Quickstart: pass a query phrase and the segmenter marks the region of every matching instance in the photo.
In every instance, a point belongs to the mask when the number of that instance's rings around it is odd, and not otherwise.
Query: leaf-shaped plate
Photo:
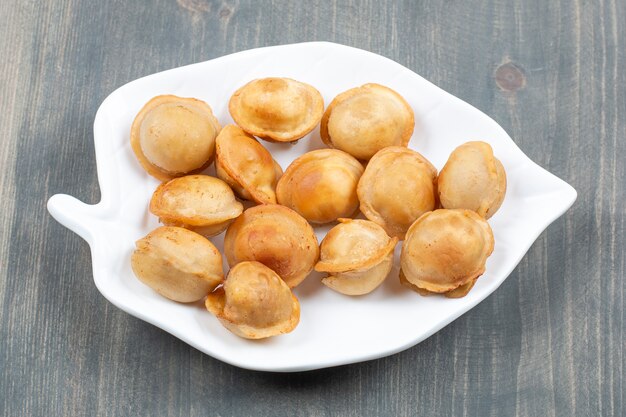
[[[331,43],[315,42],[254,49],[151,75],[126,84],[107,97],[98,110],[93,126],[98,176],[102,198],[97,205],[87,205],[67,195],[54,195],[47,204],[53,217],[87,241],[91,247],[94,281],[101,293],[111,302],[123,310],[163,329],[198,349],[220,360],[244,368],[272,371],[297,371],[321,368],[378,358],[404,350],[422,341],[473,307],[497,289],[515,267],[541,232],[573,204],[577,194],[572,187],[531,161],[496,122],[470,105],[442,90],[396,62],[366,51]],[[485,273],[466,297],[459,299],[421,296],[399,285],[397,264],[383,285],[371,294],[359,297],[343,296],[320,284],[320,275],[313,274],[294,291],[301,301],[301,323],[292,333],[262,341],[244,340],[228,332],[200,303],[189,305],[175,303],[160,296],[135,278],[130,267],[130,255],[136,241],[158,225],[157,219],[148,212],[148,201],[158,182],[144,172],[135,159],[129,143],[129,129],[136,113],[153,96],[165,94],[200,98],[209,104],[222,124],[233,123],[227,109],[230,96],[240,86],[253,79],[268,76],[283,76],[306,82],[320,90],[327,104],[339,93],[353,87],[372,82],[389,86],[404,96],[415,111],[416,127],[409,146],[423,154],[440,170],[454,147],[471,139],[489,142],[507,171],[508,191],[502,207],[489,221],[494,232],[496,244]],[[317,129],[295,145],[264,143],[284,169],[296,157],[309,150],[323,147]],[[317,227],[320,240],[330,227]],[[224,235],[212,239],[221,250]]]

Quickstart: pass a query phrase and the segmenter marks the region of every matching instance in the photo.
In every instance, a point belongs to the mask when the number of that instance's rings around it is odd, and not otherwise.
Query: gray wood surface
[[[317,416],[326,415],[349,416],[625,416],[624,224],[626,132],[626,0],[497,0],[296,2],[209,0],[59,1],[4,0],[0,6],[0,268],[0,415],[181,416]],[[143,75],[255,47],[310,40],[330,40],[370,50],[395,60],[487,113],[502,125],[529,157],[575,186],[580,196],[572,209],[544,232],[502,287],[472,311],[416,347],[385,359],[313,372],[284,375],[241,370],[212,359],[162,331],[116,309],[101,296],[92,282],[89,248],[84,241],[55,222],[44,209],[47,197],[63,191],[91,204],[99,200],[93,148],[92,121],[99,103],[116,87]]]

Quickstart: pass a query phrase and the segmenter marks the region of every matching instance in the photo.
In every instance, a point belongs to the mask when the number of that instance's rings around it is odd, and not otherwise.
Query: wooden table
[[[226,0],[40,1],[7,0],[0,6],[0,132],[0,415],[36,415],[297,416],[301,415],[382,416],[552,416],[625,416],[624,221],[626,193],[626,1],[539,0],[519,1],[496,0],[303,2]],[[212,359],[153,326],[125,314],[106,301],[93,285],[88,244],[55,222],[44,209],[49,196],[63,191],[92,204],[99,200],[91,125],[100,102],[118,86],[144,75],[254,47],[308,40],[327,40],[363,48],[395,60],[489,114],[508,131],[525,154],[578,189],[578,202],[542,235],[500,289],[474,309],[420,345],[391,357],[359,364],[298,374],[272,374],[241,370]]]

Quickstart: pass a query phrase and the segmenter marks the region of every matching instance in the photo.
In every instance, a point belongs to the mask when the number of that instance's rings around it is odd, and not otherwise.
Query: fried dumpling
[[[473,211],[457,209],[440,209],[422,215],[409,229],[402,247],[400,280],[406,285],[421,293],[441,293],[453,297],[461,297],[469,292],[477,278],[484,273],[486,261],[494,249],[494,240],[492,231],[486,220]]]
[[[131,268],[138,279],[166,298],[180,302],[191,302],[200,300],[217,287],[223,279],[222,258],[215,246],[208,240],[202,236],[189,230],[177,227],[159,227],[140,240],[136,241],[136,248],[131,257]]]
[[[473,141],[464,144],[456,148],[451,154],[447,162],[441,171],[438,178],[438,191],[441,204],[444,208],[454,209],[456,208],[473,210],[488,220],[500,207],[506,194],[506,175],[503,165],[494,155],[490,145],[480,141]]]
[[[402,240],[407,230],[414,221],[424,213],[433,210],[436,206],[436,188],[435,184],[437,172],[434,166],[420,154],[412,150],[402,147],[393,146],[382,149],[370,160],[358,184],[357,192],[360,203],[360,210],[367,218],[383,227],[389,236],[396,237]]]
[[[375,223],[367,220],[342,219],[330,230],[320,244],[320,260],[315,267],[316,271],[329,273],[322,281],[325,285],[334,290],[347,295],[361,295],[369,293],[378,287],[385,279],[392,268],[394,249],[398,239],[389,237],[381,227]]]
[[[216,168],[217,176],[230,185],[239,197],[261,204],[276,204],[275,188],[279,178],[282,174],[282,170],[279,164],[274,160],[269,152],[251,136],[235,125],[227,125],[221,131],[216,140]]]
[[[279,181],[276,188],[278,202],[296,211],[310,222],[320,224],[334,221],[341,217],[348,217],[354,214],[359,204],[356,190],[357,184],[364,170],[362,165],[355,158],[344,152],[332,149],[322,149],[308,152],[293,161]]]
[[[260,339],[291,332],[299,323],[300,313],[300,307],[298,299],[294,296],[289,288],[274,271],[258,262],[243,262],[234,266],[229,272],[223,286],[208,295],[205,303],[207,310],[216,316],[225,328],[238,336],[250,339]]]
[[[225,230],[233,219],[240,215],[243,210],[243,206],[235,197],[230,187],[223,181],[217,178],[205,175],[191,175],[177,178],[161,184],[154,192],[150,204],[150,211],[159,218],[162,223],[166,225],[184,227],[208,237],[218,234]]]
[[[300,139],[315,128],[322,116],[324,103],[321,94],[312,86],[292,79],[271,77],[253,80],[237,90],[230,99],[229,106],[229,111],[235,122],[245,131],[262,139],[274,142],[290,142]]]
[[[193,98],[184,98],[171,95],[162,95],[153,98],[140,110],[133,122],[130,136],[131,146],[138,160],[147,173],[162,181],[167,180],[201,170],[210,164],[214,153],[216,137],[221,128],[209,105],[203,101]]]
[[[338,95],[327,108],[322,118],[320,128],[320,134],[323,141],[327,146],[344,151],[361,160],[368,160],[381,149],[390,146],[407,146],[412,135],[415,123],[413,110],[402,96],[390,88],[377,84],[366,84],[360,87],[350,89]]]
[[[291,288],[295,287],[306,278],[313,268],[319,257],[318,241],[311,225],[303,218],[294,211],[284,206],[267,204],[253,207],[246,210],[228,227],[224,241],[224,253],[231,267],[243,261],[258,261],[275,271],[287,284]]]

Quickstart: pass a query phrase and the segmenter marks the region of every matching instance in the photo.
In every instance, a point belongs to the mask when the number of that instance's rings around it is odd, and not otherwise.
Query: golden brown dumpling
[[[274,142],[291,142],[301,138],[314,129],[322,117],[324,103],[321,94],[313,86],[288,78],[277,78],[273,77],[253,80],[237,90],[230,99],[229,106],[229,112],[237,124],[245,131],[262,139]]]
[[[400,280],[405,284],[419,292],[444,293],[452,297],[462,297],[471,289],[475,281],[485,270],[486,261],[494,249],[494,238],[490,227],[486,220],[473,211],[467,210],[458,210],[440,209],[422,215],[409,229],[402,247]]]
[[[327,223],[336,220],[341,217],[350,217],[357,209],[359,204],[356,189],[357,184],[364,170],[362,165],[355,158],[344,152],[332,149],[322,149],[308,152],[293,161],[279,181],[276,188],[278,202],[294,210],[312,223]]]
[[[215,139],[221,128],[209,105],[199,99],[178,97],[173,95],[162,95],[153,98],[143,107],[134,120],[131,129],[131,146],[138,160],[142,166],[149,174],[162,181],[166,181],[193,172],[199,171],[209,165],[214,153]]]
[[[385,147],[392,146],[407,146],[412,135],[415,123],[413,111],[405,99],[392,89],[378,84],[366,84],[360,87],[348,90],[338,95],[327,108],[321,120],[320,133],[323,142],[330,147],[342,150],[361,160],[368,160],[377,152]]]
[[[369,219],[382,226],[390,236],[397,237],[402,241],[407,230],[413,222],[425,212],[433,210],[436,206],[436,188],[435,184],[437,172],[433,165],[420,154],[407,148],[394,146],[385,148],[378,152],[369,162],[359,182],[357,190],[361,212]]]
[[[282,174],[282,170],[279,164],[274,160],[269,152],[251,136],[235,125],[227,125],[221,131],[216,140],[216,171],[218,177],[228,183],[241,198],[254,201],[260,204],[276,204],[275,188],[278,180]]]
[[[238,336],[250,339],[260,339],[291,332],[299,323],[300,313],[300,308],[298,300],[292,293],[289,288],[275,272],[258,262],[243,262],[234,266],[230,271],[223,286],[207,296],[206,303],[206,308],[219,319],[226,328]]]
[[[315,271],[327,272],[328,276],[322,280],[324,284],[334,290],[347,295],[361,295],[369,293],[378,287],[385,279],[392,268],[394,249],[398,239],[389,237],[381,227],[375,223],[367,220],[339,219],[340,223],[331,229],[324,238],[320,246],[320,260],[315,267]]]
[[[490,218],[500,207],[504,199],[506,191],[506,174],[500,161],[494,156],[491,146],[485,142],[476,141],[465,143],[454,150],[438,176],[438,191],[441,204],[444,208],[459,208],[473,210],[485,218]]]
[[[311,226],[305,219],[289,208],[279,205],[259,205],[248,209],[230,225],[226,233],[224,243],[224,253],[231,267],[243,261],[258,261],[275,271],[287,284],[291,288],[295,287],[306,278],[313,268],[319,257],[319,250],[317,238]]]
[[[177,227],[159,227],[140,240],[136,241],[136,248],[131,257],[132,270],[138,279],[160,294],[172,300],[180,302],[190,302],[197,301],[205,297],[207,293],[213,291],[223,279],[222,258],[219,252],[209,240],[189,230]]]
[[[167,225],[184,227],[208,237],[218,234],[225,230],[233,219],[240,215],[243,210],[243,205],[237,201],[230,187],[223,181],[217,178],[205,175],[191,175],[174,179],[159,186],[153,194],[150,204],[150,211],[159,218],[161,222]]]

